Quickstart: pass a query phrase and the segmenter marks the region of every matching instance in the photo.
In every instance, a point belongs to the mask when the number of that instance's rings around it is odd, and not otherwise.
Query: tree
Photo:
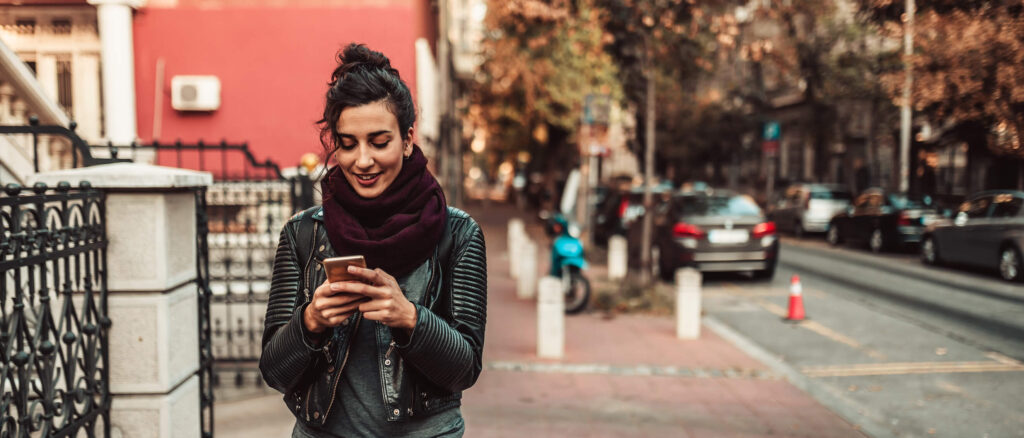
[[[546,150],[549,144],[567,156],[573,156],[572,140],[578,130],[584,98],[587,94],[598,93],[620,96],[615,65],[602,49],[606,35],[603,29],[601,11],[593,7],[591,0],[567,1],[511,0],[489,2],[485,24],[488,30],[482,44],[483,60],[476,83],[475,97],[479,107],[474,113],[477,123],[487,127],[490,143],[499,150],[510,152],[527,151],[536,154],[558,152]],[[551,162],[555,160],[533,160],[537,162]]]
[[[1024,149],[1021,145],[1024,132],[1024,4],[1016,0],[917,0],[915,45],[912,60],[914,83],[912,91],[912,102],[916,111],[922,112],[932,119],[948,125],[974,126],[983,131],[988,148],[998,155],[1024,157]],[[904,11],[903,1],[889,0],[856,0],[861,9],[893,39],[902,38],[901,16]],[[902,93],[903,71],[894,71],[883,76],[883,83],[894,100]]]

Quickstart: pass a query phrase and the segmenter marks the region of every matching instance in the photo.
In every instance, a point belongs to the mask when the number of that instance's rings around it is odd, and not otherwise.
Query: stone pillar
[[[676,292],[676,333],[678,339],[696,339],[700,338],[701,318],[701,292],[702,274],[697,270],[691,267],[679,269],[675,272]]]
[[[565,335],[564,322],[565,300],[562,287],[562,280],[557,277],[545,276],[539,281],[539,296],[537,302],[538,339],[537,348],[537,355],[541,358],[561,359],[564,355],[564,341]]]
[[[518,218],[513,218],[509,220],[507,228],[507,251],[509,258],[510,276],[513,278],[518,278],[519,272],[519,261],[523,241],[526,240],[525,226],[522,220]]]
[[[612,281],[623,280],[626,276],[628,267],[627,252],[627,241],[624,236],[614,235],[608,239],[608,278]]]
[[[522,299],[531,299],[535,297],[536,293],[538,275],[537,260],[537,245],[526,237],[520,244],[517,257],[519,260],[518,273],[515,277],[517,281],[517,298]]]
[[[195,195],[191,188],[211,185],[213,179],[209,173],[131,163],[119,163],[92,167],[35,174],[29,184],[42,181],[51,186],[66,180],[76,187],[82,179],[107,192],[106,206],[108,309],[112,325],[109,332],[110,387],[112,395],[111,423],[114,436],[135,437],[196,437],[200,431],[200,414],[198,309],[196,227]]]
[[[89,4],[97,6],[97,18],[101,43],[102,87],[103,93],[105,137],[119,146],[128,144],[137,139],[136,119],[133,43],[133,29],[132,16],[133,8],[138,8],[145,4],[145,0],[88,0]]]

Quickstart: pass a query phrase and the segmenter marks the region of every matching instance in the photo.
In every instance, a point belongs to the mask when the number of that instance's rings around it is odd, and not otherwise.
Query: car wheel
[[[1003,279],[1009,281],[1019,281],[1024,279],[1024,261],[1019,250],[1011,246],[1007,246],[1001,251],[999,266],[1000,274]]]
[[[826,240],[830,245],[835,246],[839,245],[842,241],[839,228],[835,223],[830,223],[826,235]]]
[[[871,234],[869,240],[869,247],[872,252],[877,253],[881,252],[885,248],[885,243],[884,236],[881,230],[876,228]]]
[[[794,226],[794,236],[798,238],[800,238],[804,237],[805,231],[801,223],[797,222]]]
[[[920,251],[922,262],[929,265],[940,265],[940,259],[937,244],[932,236],[926,236],[921,244]]]

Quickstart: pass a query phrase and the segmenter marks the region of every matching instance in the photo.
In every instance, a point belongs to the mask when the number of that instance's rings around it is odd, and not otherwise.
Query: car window
[[[1010,218],[1018,216],[1024,204],[1024,198],[1016,197],[1011,194],[1001,194],[994,197],[993,202],[992,217],[997,218]]]
[[[752,200],[744,196],[685,196],[677,199],[674,206],[674,211],[677,216],[691,216],[695,215],[702,216],[761,216],[761,210]]]
[[[850,200],[852,197],[850,193],[845,191],[831,190],[821,190],[817,191],[812,191],[810,197],[811,199],[834,200]]]
[[[985,196],[974,199],[970,201],[966,212],[968,217],[974,219],[987,217],[989,213],[989,206],[992,204],[993,196]]]

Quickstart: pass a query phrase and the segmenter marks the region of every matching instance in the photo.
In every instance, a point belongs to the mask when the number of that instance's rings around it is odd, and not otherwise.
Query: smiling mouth
[[[372,174],[359,174],[355,175],[358,181],[361,185],[368,186],[374,184],[382,173],[374,173]]]

